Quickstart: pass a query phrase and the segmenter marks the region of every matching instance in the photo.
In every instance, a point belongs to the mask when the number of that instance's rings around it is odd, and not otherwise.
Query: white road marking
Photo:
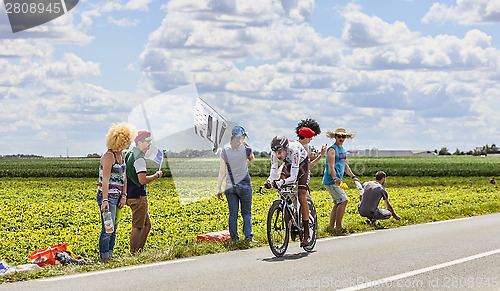
[[[463,218],[454,219],[448,220],[437,221],[426,223],[423,224],[439,224],[458,221],[468,220],[474,217],[465,217]]]
[[[191,261],[195,261],[197,259],[191,258],[167,261],[142,265],[137,265],[99,271],[70,275],[64,275],[40,279],[37,280],[44,282],[51,282],[97,275],[138,269],[179,263]],[[459,263],[493,254],[500,253],[500,249],[494,251],[477,255],[427,268],[422,269],[390,277],[375,281],[370,282],[340,290],[359,290],[376,285],[375,283],[394,281],[403,278],[430,271]],[[358,233],[345,236],[337,236],[318,239],[318,242],[334,240],[367,235],[376,233],[376,230],[366,232]],[[428,224],[436,224],[470,219],[474,217],[466,217],[464,218],[456,219],[425,223]],[[383,229],[386,230],[393,230],[398,228],[394,228],[392,229]],[[397,277],[402,276],[404,277]]]
[[[443,268],[462,263],[500,253],[500,249],[496,249],[491,251],[478,254],[448,262],[416,270],[392,276],[368,282],[339,290],[344,291],[359,290],[374,287],[381,284],[385,284],[389,282],[400,280],[405,278],[413,276],[432,271]]]
[[[374,231],[370,231],[368,232],[356,233],[345,236],[336,236],[319,239],[317,240],[318,242],[325,241],[340,239],[349,238],[351,237],[362,236],[370,234],[374,234],[376,232]]]
[[[447,220],[430,222],[426,223],[418,224],[412,224],[394,228],[382,229],[375,230],[347,235],[343,236],[335,236],[318,239],[318,243],[320,241],[327,241],[331,240],[342,239],[351,237],[360,236],[371,234],[382,231],[391,231],[406,227],[414,227],[420,225],[429,225],[446,223],[455,222],[471,219],[475,217],[466,217],[462,218],[454,219]]]
[[[122,267],[100,271],[97,271],[79,274],[69,275],[58,276],[44,279],[39,279],[39,281],[48,282],[59,281],[90,276],[105,274],[132,270],[152,267],[179,263],[197,260],[193,258],[185,258],[187,259],[182,259],[166,261],[155,263]]]

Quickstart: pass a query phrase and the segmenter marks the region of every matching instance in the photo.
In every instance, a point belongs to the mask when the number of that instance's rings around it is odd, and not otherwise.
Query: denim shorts
[[[369,217],[369,218],[378,219],[383,219],[391,216],[391,212],[385,209],[375,209],[375,211],[373,213],[373,217]]]
[[[331,196],[335,204],[339,204],[343,202],[348,200],[347,196],[344,190],[339,187],[341,186],[337,186],[333,184],[324,184],[325,187]]]
[[[358,206],[358,211],[362,217],[366,217],[370,219],[377,219],[375,220],[382,219],[386,219],[386,218],[391,216],[392,215],[391,212],[385,209],[379,209],[377,208],[372,211],[372,212],[367,213],[363,213],[359,211],[359,204]]]

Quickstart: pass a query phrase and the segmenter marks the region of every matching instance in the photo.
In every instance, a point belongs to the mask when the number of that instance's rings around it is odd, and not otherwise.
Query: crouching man
[[[390,204],[388,198],[388,194],[383,185],[384,185],[386,178],[386,173],[382,171],[376,172],[376,181],[370,181],[363,184],[364,192],[362,196],[360,196],[360,202],[358,206],[358,210],[359,214],[363,217],[367,217],[367,223],[372,224],[377,220],[388,219],[392,216],[397,220],[400,220],[400,217],[395,213],[393,208]],[[381,199],[383,199],[387,209],[379,209],[378,206]]]

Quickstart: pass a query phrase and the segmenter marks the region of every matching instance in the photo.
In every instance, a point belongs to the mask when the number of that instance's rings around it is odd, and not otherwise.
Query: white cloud
[[[66,53],[63,57],[61,61],[49,64],[47,67],[47,71],[46,76],[52,78],[56,78],[60,80],[69,79],[76,79],[84,77],[95,76],[100,75],[99,64],[87,61],[85,62],[77,56],[71,53]]]
[[[53,52],[53,46],[46,41],[37,39],[4,39],[0,41],[0,55],[3,59],[5,61],[10,58],[16,58],[20,57],[27,58],[47,58],[51,56]]]
[[[461,39],[455,36],[445,35],[439,35],[435,37],[419,37],[405,43],[398,43],[386,45],[382,45],[370,48],[358,48],[353,50],[352,55],[346,58],[346,64],[351,67],[370,69],[447,69],[455,70],[458,69],[471,69],[478,68],[493,69],[498,68],[499,62],[499,51],[491,46],[491,37],[480,31],[475,29],[466,33],[465,37]]]
[[[33,87],[44,88],[46,83],[52,80],[60,80],[66,82],[78,79],[83,77],[96,76],[100,74],[99,65],[92,62],[85,62],[80,58],[73,54],[68,53],[64,55],[62,59],[54,61],[50,58],[42,59],[37,62],[32,61],[27,58],[22,58],[16,63],[11,63],[4,59],[0,59],[0,80],[1,78],[0,86],[10,87],[17,90],[28,87]],[[7,95],[2,96],[0,92],[0,99],[6,98]],[[5,92],[10,94],[13,91],[7,90]]]
[[[147,11],[149,10],[148,5],[153,1],[151,0],[130,0],[124,5],[124,9],[126,10],[141,11]]]
[[[16,89],[18,97],[14,99],[1,99],[0,114],[0,132],[5,133],[5,143],[2,147],[3,153],[29,153],[45,155],[52,155],[53,152],[66,153],[66,148],[70,147],[70,155],[83,155],[93,150],[101,153],[105,151],[105,134],[111,122],[126,121],[128,112],[136,102],[134,95],[108,91],[101,87],[68,80],[65,84],[57,79],[48,79],[43,88],[26,88]]]
[[[77,28],[74,24],[74,13],[70,12],[58,18],[43,25],[38,26],[32,29],[28,30],[30,35],[24,36],[28,38],[33,37],[37,37],[46,39],[50,39],[52,43],[57,44],[72,44],[81,45],[81,46],[90,44],[94,37],[86,34],[81,29]]]
[[[116,93],[94,85],[82,83],[82,78],[95,77],[101,75],[99,63],[84,60],[74,52],[60,53],[60,45],[76,45],[83,46],[91,44],[93,37],[88,35],[73,25],[76,9],[45,24],[17,33],[11,33],[7,18],[0,19],[0,30],[0,130],[3,134],[2,153],[30,153],[48,155],[57,150],[58,153],[66,152],[66,146],[79,147],[79,152],[73,151],[73,155],[86,153],[84,147],[93,142],[81,140],[104,140],[105,132],[101,123],[108,125],[112,121],[125,120],[125,114],[133,104],[131,94]]]
[[[314,7],[314,0],[303,1],[299,0],[281,0],[281,3],[286,15],[292,19],[298,22],[309,22],[311,14]]]
[[[82,12],[80,16],[81,16],[81,22],[79,27],[85,30],[90,28],[93,24],[94,18],[98,18],[104,15],[119,11],[149,11],[149,5],[153,0],[130,0],[125,3],[121,0],[110,0],[108,1],[101,1],[93,3],[88,3],[91,9]],[[119,20],[114,20],[120,23],[122,27],[129,27],[127,26],[122,26],[125,22],[128,26],[136,21],[131,22],[124,19]],[[110,23],[118,24],[114,22]],[[113,20],[115,18],[111,17]]]
[[[262,5],[249,5],[248,1],[224,2],[211,10],[212,2],[194,1],[171,1],[168,5],[168,14],[160,28],[151,34],[149,43],[141,56],[145,79],[153,79],[156,89],[163,91],[172,88],[171,81],[174,77],[177,83],[188,82],[211,83],[209,87],[222,88],[226,86],[231,90],[238,90],[234,85],[245,91],[254,90],[275,77],[283,77],[282,81],[277,80],[269,86],[276,87],[290,86],[293,80],[286,80],[291,74],[302,71],[308,66],[312,75],[317,70],[322,70],[321,65],[331,65],[337,63],[341,56],[339,43],[331,38],[322,38],[306,23],[289,19],[283,7],[276,6],[276,2],[269,1]],[[265,63],[254,70],[250,67],[240,70],[236,68],[239,63],[255,61]],[[309,7],[298,3],[287,3],[293,7]],[[263,70],[266,77],[259,77]],[[241,80],[256,80],[248,83]],[[280,72],[281,68],[289,72]]]
[[[500,1],[482,0],[456,0],[456,6],[439,3],[434,3],[427,14],[422,19],[423,23],[452,21],[463,25],[486,24],[500,23]]]
[[[345,19],[345,27],[341,39],[353,49],[348,51],[339,39],[320,37],[307,21],[312,8],[309,1],[281,1],[278,6],[273,0],[261,5],[262,9],[250,12],[242,8],[247,2],[238,1],[220,2],[218,6],[209,1],[170,1],[166,8],[167,13],[160,28],[150,35],[149,42],[141,55],[143,74],[142,87],[153,92],[166,91],[188,83],[196,83],[200,94],[230,119],[260,132],[262,128],[271,133],[254,136],[257,143],[267,146],[266,137],[278,131],[294,137],[293,128],[300,118],[314,117],[331,130],[339,126],[351,127],[367,138],[367,144],[375,146],[380,137],[373,133],[383,131],[387,136],[396,135],[399,141],[392,144],[391,148],[414,148],[414,137],[428,128],[428,138],[445,141],[454,139],[460,132],[455,129],[465,125],[475,130],[487,123],[477,104],[483,104],[478,94],[484,94],[482,80],[498,79],[499,50],[491,46],[491,36],[477,29],[470,30],[462,37],[450,35],[424,36],[419,32],[410,30],[404,22],[389,23],[378,17],[366,15],[358,5],[348,5],[342,14]],[[302,17],[292,16],[292,9],[300,9]],[[498,89],[499,85],[492,82],[488,86]],[[423,143],[416,146],[425,149],[429,148]]]
[[[140,23],[140,20],[136,19],[132,20],[126,18],[116,19],[114,17],[110,16],[108,16],[108,23],[110,23],[116,25],[120,27],[131,27],[135,26]]]
[[[340,37],[322,37],[309,23],[315,3],[311,0],[252,1],[172,0],[163,6],[166,14],[160,27],[151,34],[137,63],[128,65],[128,70],[143,70],[140,92],[131,93],[117,92],[86,83],[87,78],[100,77],[101,64],[87,60],[75,52],[60,53],[58,44],[92,45],[92,38],[84,33],[96,18],[103,17],[101,25],[133,25],[137,23],[122,17],[115,11],[145,11],[151,1],[117,1],[87,2],[91,9],[81,13],[81,25],[75,29],[72,18],[62,18],[49,29],[44,27],[0,39],[0,133],[17,132],[1,141],[3,153],[21,152],[9,142],[16,140],[23,144],[22,152],[49,154],[53,147],[57,153],[79,149],[79,155],[104,149],[104,135],[111,122],[125,120],[131,108],[144,98],[191,83],[196,83],[200,95],[228,119],[242,124],[250,131],[251,145],[257,150],[268,150],[269,138],[278,133],[295,138],[294,127],[301,118],[315,118],[322,126],[323,134],[315,140],[315,145],[333,142],[324,138],[324,131],[342,127],[358,132],[357,138],[347,144],[353,148],[395,148],[430,149],[435,145],[465,144],[462,138],[467,131],[471,137],[466,143],[469,149],[486,136],[499,139],[500,103],[497,97],[500,92],[499,50],[493,46],[492,36],[473,28],[463,35],[447,35],[427,36],[412,30],[402,20],[390,23],[379,17],[363,13],[362,7],[350,4],[340,14],[346,22]],[[189,123],[187,117],[178,115],[189,110],[189,102],[175,99],[173,119]],[[0,18],[0,27],[6,26]]]
[[[343,15],[346,21],[342,35],[342,40],[352,47],[367,47],[378,46],[383,44],[404,43],[416,39],[419,35],[419,33],[410,31],[404,22],[397,21],[392,24],[390,24],[375,16],[370,17],[360,11],[361,7],[350,3],[346,8]]]

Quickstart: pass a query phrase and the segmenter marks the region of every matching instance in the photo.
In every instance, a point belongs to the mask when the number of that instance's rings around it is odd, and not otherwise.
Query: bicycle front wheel
[[[317,221],[317,216],[314,204],[312,200],[308,199],[307,202],[308,202],[309,210],[309,226],[310,241],[309,245],[303,247],[307,252],[311,252],[314,248],[316,243],[317,235],[318,224]],[[302,217],[300,209],[298,212],[299,214],[299,226],[302,227]],[[302,239],[302,232],[299,236],[301,241]]]
[[[269,245],[273,254],[277,257],[283,256],[287,249],[289,240],[289,228],[288,224],[285,220],[284,209],[281,200],[275,200],[269,210],[267,221],[267,234]]]

